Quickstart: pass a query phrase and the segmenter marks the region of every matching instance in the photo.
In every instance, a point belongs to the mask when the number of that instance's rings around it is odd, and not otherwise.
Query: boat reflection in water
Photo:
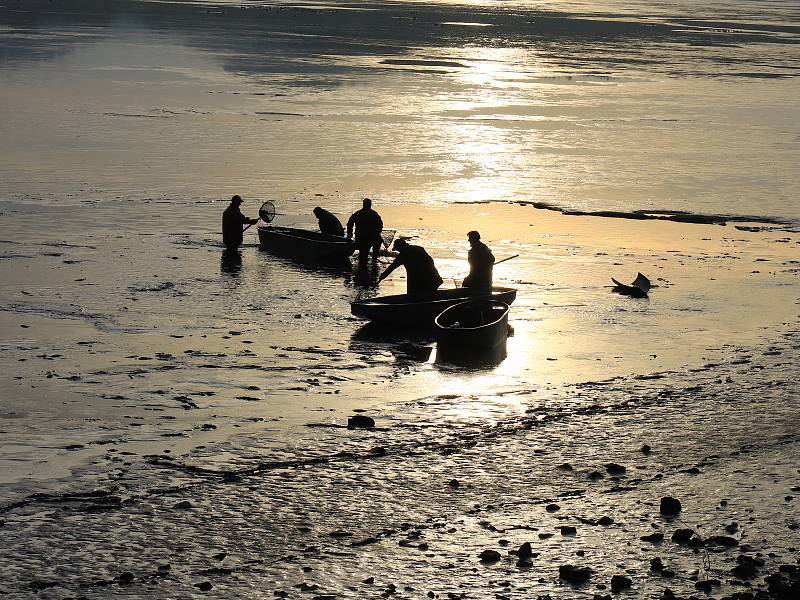
[[[462,302],[449,307],[443,311],[435,319],[437,342],[436,362],[462,366],[479,367],[499,364],[507,356],[506,344],[509,333],[508,317],[509,305],[499,300],[489,299],[475,299]]]

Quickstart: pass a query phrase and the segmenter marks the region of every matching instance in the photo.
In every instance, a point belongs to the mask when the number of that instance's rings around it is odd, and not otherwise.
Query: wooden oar
[[[521,255],[517,254],[506,258],[499,261],[495,262],[493,266],[495,266],[502,263],[518,257]]]

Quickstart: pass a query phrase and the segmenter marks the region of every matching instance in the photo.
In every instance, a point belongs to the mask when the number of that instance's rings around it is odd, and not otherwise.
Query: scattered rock
[[[185,510],[193,508],[192,504],[187,500],[185,500],[177,503],[173,505],[173,508],[176,509]]]
[[[608,526],[614,523],[614,521],[611,517],[607,516],[604,516],[597,520],[598,525],[604,526]]]
[[[500,553],[496,550],[486,549],[479,554],[479,558],[481,562],[486,563],[495,563],[500,561],[501,557]]]
[[[573,469],[572,465],[568,463],[563,463],[557,466],[558,469],[564,471],[572,471]]]
[[[456,479],[452,479],[448,482],[448,486],[452,488],[459,488],[460,486],[460,482]]]
[[[654,543],[658,543],[663,542],[664,538],[664,534],[660,532],[656,532],[649,535],[641,536],[640,539],[647,542]]]
[[[692,529],[684,528],[680,528],[675,531],[671,537],[672,541],[678,544],[688,544],[689,541],[694,534],[694,532]]]
[[[650,446],[646,444],[644,444],[640,449],[640,450],[643,454],[647,454],[651,453],[652,450]]]
[[[571,536],[576,535],[576,527],[572,526],[560,526],[559,528],[562,536]]]
[[[348,429],[365,428],[375,428],[375,422],[373,418],[363,415],[356,415],[348,418],[348,423],[347,425]]]
[[[696,581],[695,586],[697,589],[706,593],[710,593],[712,588],[720,585],[720,581],[715,579],[710,579],[708,580]]]
[[[556,512],[560,510],[560,506],[556,504],[548,504],[545,508],[545,509],[548,513],[552,513]]]
[[[125,572],[120,574],[117,579],[120,584],[126,585],[132,583],[134,580],[134,575],[129,572]]]
[[[680,513],[682,509],[681,503],[678,499],[669,496],[661,497],[660,504],[660,513],[663,515],[676,515]]]
[[[739,544],[738,540],[732,537],[728,536],[716,535],[718,536],[711,536],[705,540],[707,544],[718,546],[729,547],[734,547]]]
[[[724,529],[727,533],[732,534],[737,532],[739,528],[738,523],[734,522],[724,527]]]
[[[662,559],[660,557],[656,557],[650,560],[650,570],[657,573],[662,571],[664,567]]]
[[[199,590],[204,591],[210,591],[213,587],[213,586],[209,581],[205,581],[199,583],[195,585]]]
[[[559,578],[573,585],[579,585],[585,583],[590,579],[593,572],[589,567],[578,567],[568,564],[559,566]]]
[[[601,472],[597,471],[593,471],[588,474],[588,478],[593,481],[596,481],[604,478],[604,476]]]
[[[611,581],[610,587],[613,592],[617,592],[632,587],[632,580],[626,576],[622,575],[613,575]]]
[[[521,558],[529,558],[533,555],[532,548],[530,542],[525,542],[518,548],[517,552],[517,556]]]
[[[609,463],[605,465],[606,472],[613,476],[620,476],[626,474],[626,467],[622,465],[615,463]]]
[[[739,555],[737,558],[737,566],[732,569],[731,573],[736,577],[743,580],[749,580],[756,576],[759,569],[765,565],[764,561],[760,559],[746,555]]]

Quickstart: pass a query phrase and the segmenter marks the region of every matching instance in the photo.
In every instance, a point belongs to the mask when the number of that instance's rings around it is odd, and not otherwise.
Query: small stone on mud
[[[456,479],[451,479],[448,483],[449,487],[453,488],[457,488],[460,487],[460,482]]]
[[[605,465],[606,472],[613,476],[618,476],[622,475],[626,472],[626,468],[622,465],[615,463],[609,463]]]
[[[219,553],[212,556],[212,559],[220,561],[225,559],[224,558],[227,556],[226,553]]]
[[[593,481],[599,480],[604,478],[604,476],[601,472],[597,471],[593,471],[588,474],[588,478]]]
[[[659,556],[650,560],[650,570],[654,572],[661,572],[663,569],[663,561]]]
[[[207,591],[212,590],[213,586],[210,582],[206,581],[194,585],[200,590],[203,591]]]
[[[647,454],[651,453],[652,450],[650,446],[646,444],[644,444],[640,449],[640,450],[643,454]]]
[[[569,536],[576,535],[576,528],[573,526],[560,526],[559,528],[562,536]]]
[[[682,507],[680,501],[674,497],[666,496],[661,498],[660,503],[660,513],[663,515],[675,515],[681,512]]]
[[[573,469],[572,465],[568,463],[563,463],[556,467],[560,470],[565,471],[572,471]]]
[[[568,564],[559,566],[559,578],[572,584],[579,585],[586,582],[591,578],[592,570],[587,567],[578,567]]]
[[[614,523],[614,521],[611,517],[607,516],[602,516],[597,522],[599,525],[604,526],[608,526]]]
[[[120,584],[128,584],[132,583],[134,579],[134,575],[132,573],[128,572],[123,572],[125,573],[120,574],[117,579]]]
[[[548,504],[545,508],[546,512],[552,513],[556,512],[560,510],[560,506],[556,504]]]
[[[187,500],[185,500],[177,503],[173,505],[173,508],[182,510],[189,509],[193,508],[192,504]]]
[[[362,579],[362,583],[370,585],[374,583],[374,577],[371,576],[367,578],[363,580]]]
[[[622,575],[613,575],[611,581],[611,590],[615,592],[632,587],[632,580],[626,576]]]
[[[694,534],[694,532],[692,529],[684,528],[680,528],[675,531],[671,537],[672,541],[678,544],[687,544],[691,538]]]
[[[525,542],[518,548],[517,552],[517,556],[521,558],[530,558],[532,555],[532,547],[530,542]]]
[[[500,553],[495,550],[487,549],[479,553],[479,558],[481,562],[488,563],[493,563],[498,562],[501,558]]]
[[[348,429],[365,428],[375,428],[375,421],[370,417],[363,415],[356,415],[348,418]]]

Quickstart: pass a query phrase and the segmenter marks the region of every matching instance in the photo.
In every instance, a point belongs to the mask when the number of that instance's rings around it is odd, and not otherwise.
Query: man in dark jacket
[[[359,251],[359,262],[363,264],[366,261],[370,248],[373,250],[373,257],[376,258],[383,242],[380,234],[383,228],[383,223],[381,218],[376,211],[371,208],[372,204],[370,198],[364,198],[362,208],[351,215],[347,223],[347,239],[352,238],[354,225],[355,227],[355,242],[356,246]]]
[[[338,218],[330,212],[320,207],[314,207],[313,212],[318,221],[320,232],[324,234],[339,236],[344,236],[344,229]]]
[[[404,266],[407,274],[407,293],[413,295],[421,295],[434,293],[442,283],[442,279],[439,274],[430,255],[420,246],[410,245],[403,239],[399,239],[393,244],[393,249],[398,252],[398,256],[379,277],[379,282],[386,278],[393,270],[400,266]]]
[[[493,267],[495,258],[487,245],[480,241],[480,235],[478,231],[470,231],[468,234],[468,240],[470,244],[470,249],[468,253],[468,260],[470,267],[470,273],[464,280],[462,285],[465,287],[492,287]]]
[[[230,250],[235,250],[240,246],[243,240],[243,232],[242,225],[251,225],[256,223],[259,219],[252,219],[248,218],[241,213],[239,207],[243,201],[239,195],[234,195],[231,200],[229,205],[223,213],[222,222],[223,244]]]

